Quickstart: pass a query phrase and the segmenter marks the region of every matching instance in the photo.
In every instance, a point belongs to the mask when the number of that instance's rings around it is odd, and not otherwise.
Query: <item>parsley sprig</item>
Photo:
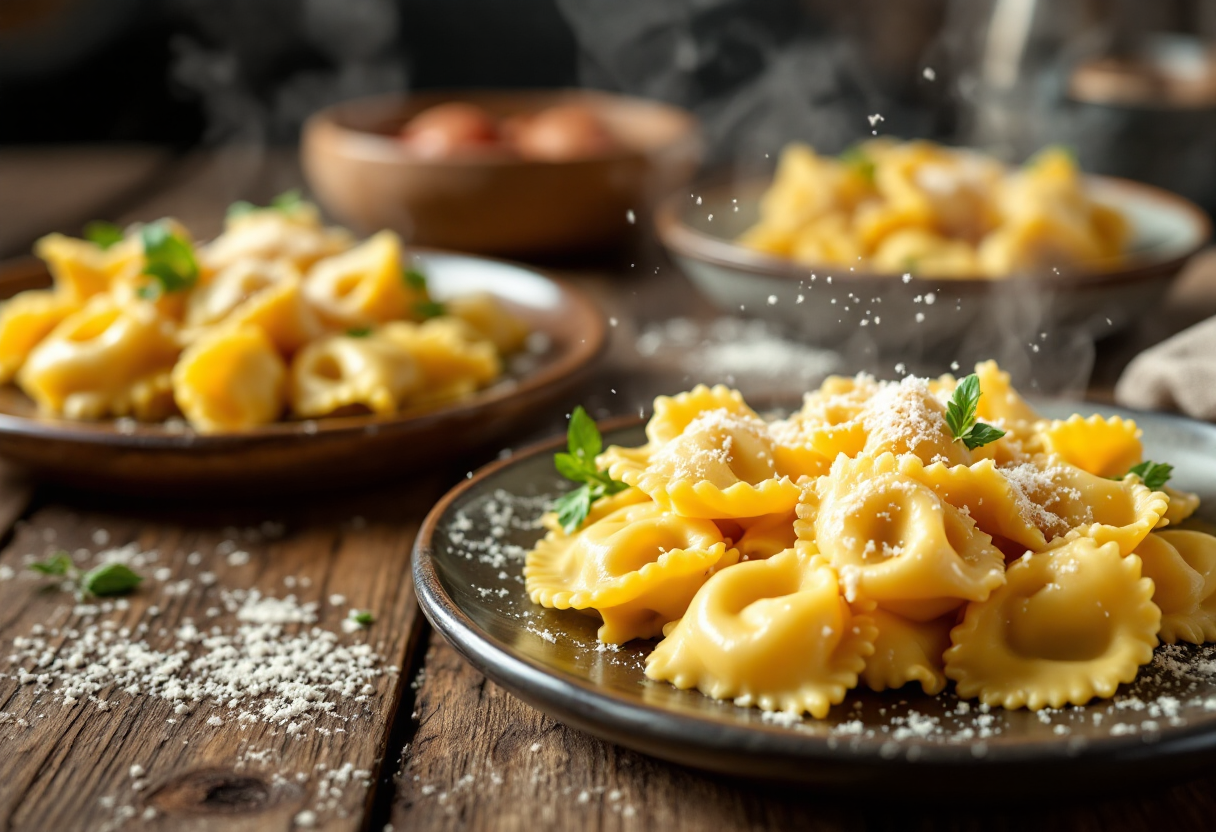
[[[305,202],[300,191],[296,189],[291,189],[273,198],[268,206],[263,208],[245,200],[241,200],[231,203],[227,210],[227,218],[232,219],[237,218],[256,211],[267,210],[275,210],[285,214],[296,213]]]
[[[946,409],[946,421],[956,441],[961,441],[968,449],[972,450],[997,440],[1005,435],[1005,431],[977,420],[977,405],[982,394],[978,377],[973,373],[961,380],[956,387]]]
[[[858,144],[843,151],[838,158],[847,167],[855,171],[869,184],[873,184],[875,180],[876,165],[873,160]]]
[[[614,480],[596,467],[595,458],[603,449],[602,437],[595,423],[582,407],[578,405],[571,415],[567,436],[567,452],[554,454],[555,468],[563,477],[583,484],[578,488],[565,494],[554,502],[560,525],[567,534],[572,534],[585,520],[593,503],[601,498],[619,493],[629,487],[624,483]]]
[[[77,568],[71,558],[66,552],[61,551],[43,561],[36,561],[28,564],[28,568],[48,577],[64,577],[77,588],[82,595],[100,597],[113,596],[125,594],[135,589],[143,579],[126,565],[115,562],[105,563],[85,572]]]
[[[1166,463],[1158,463],[1151,460],[1145,460],[1131,467],[1127,473],[1137,475],[1142,481],[1145,486],[1154,491],[1160,490],[1170,480],[1173,470],[1173,466]],[[1125,474],[1111,479],[1121,480],[1127,475]]]
[[[446,314],[446,307],[440,302],[436,301],[430,297],[428,279],[425,273],[415,265],[404,267],[402,275],[407,286],[421,297],[414,303],[413,308],[415,315],[424,320],[444,315]]]
[[[142,272],[155,278],[155,283],[141,287],[138,294],[145,299],[155,299],[162,294],[186,290],[197,282],[199,275],[199,266],[191,243],[175,232],[169,222],[163,219],[141,227],[140,232],[145,261]]]
[[[104,250],[124,240],[124,231],[114,223],[100,220],[95,220],[86,224],[84,228],[84,237]]]

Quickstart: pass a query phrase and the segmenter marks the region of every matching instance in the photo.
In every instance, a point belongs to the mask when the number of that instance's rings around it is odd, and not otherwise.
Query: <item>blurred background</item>
[[[1216,36],[1216,2],[1205,0],[711,0],[692,4],[669,0],[135,0],[6,0],[0,4],[0,89],[7,111],[0,123],[0,144],[151,143],[178,150],[237,141],[292,144],[306,115],[329,103],[365,94],[410,89],[587,86],[659,99],[692,109],[704,120],[710,160],[755,162],[795,137],[831,153],[866,135],[866,115],[882,114],[882,133],[976,145],[1016,161],[1051,141],[1073,145],[1086,169],[1152,181],[1212,207],[1216,202],[1216,70],[1211,45]]]
[[[210,153],[223,164],[193,165],[189,187],[207,193],[205,217],[181,217],[205,236],[220,221],[215,206],[240,198],[264,198],[301,182],[294,152],[307,116],[334,102],[384,92],[485,88],[592,88],[666,102],[690,110],[701,122],[705,170],[729,167],[736,175],[770,171],[782,146],[796,139],[833,154],[873,135],[931,139],[978,148],[1009,162],[1021,162],[1047,144],[1066,144],[1086,171],[1145,181],[1189,198],[1212,214],[1216,200],[1216,0],[680,0],[185,0],[2,0],[0,9],[0,194],[0,257],[26,253],[35,237],[52,229],[74,232],[92,216],[131,217],[131,210],[189,212],[154,198],[169,176],[181,176],[181,163]],[[1086,383],[1092,363],[1092,338],[1084,334],[1076,350],[1055,355],[1050,362],[1066,368],[1053,390]],[[628,269],[666,269],[669,263],[655,245],[647,259],[627,251]],[[46,192],[48,166],[73,185]],[[1131,342],[1138,347],[1169,334],[1163,330]],[[288,167],[265,165],[270,157],[292,159]],[[1039,336],[1038,309],[1026,332]]]

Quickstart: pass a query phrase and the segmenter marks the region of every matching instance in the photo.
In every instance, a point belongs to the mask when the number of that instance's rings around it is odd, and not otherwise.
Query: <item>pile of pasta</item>
[[[315,205],[295,199],[269,208],[231,211],[221,236],[197,246],[186,229],[172,219],[112,232],[113,239],[100,243],[53,234],[39,240],[35,248],[55,279],[53,289],[20,292],[0,309],[0,383],[15,381],[47,415],[83,420],[123,417],[152,422],[182,416],[199,432],[245,430],[289,416],[306,419],[361,413],[387,414],[459,399],[494,381],[503,371],[502,357],[520,347],[528,332],[488,295],[469,295],[438,304],[430,298],[424,276],[410,268],[400,237],[386,230],[359,243],[344,229],[323,226]]]
[[[739,241],[752,248],[812,266],[848,266],[877,272],[946,278],[971,277],[999,278],[1082,265],[1092,269],[1110,268],[1122,261],[1130,236],[1130,225],[1119,211],[1090,198],[1073,157],[1061,149],[1046,149],[1020,169],[1011,170],[993,158],[924,141],[904,142],[876,138],[837,158],[820,156],[804,144],[790,144],[782,152],[773,182],[761,199],[759,221],[742,235]]]
[[[551,514],[541,519],[549,531],[526,558],[526,585],[533,603],[599,615],[603,643],[663,637],[646,659],[646,676],[744,706],[823,717],[859,683],[877,691],[916,683],[933,696],[953,680],[958,697],[1006,708],[1060,706],[1113,696],[1118,684],[1132,681],[1160,642],[1216,640],[1216,536],[1176,527],[1198,508],[1198,496],[1171,489],[1150,490],[1130,468],[1141,461],[1140,430],[1120,416],[1044,420],[1012,389],[1008,375],[990,361],[975,368],[980,382],[979,418],[1006,431],[1004,437],[970,451],[949,432],[944,406],[958,382],[952,377],[881,382],[867,376],[829,378],[790,418],[766,422],[737,393],[721,385],[656,399],[643,447],[608,447],[596,462],[629,488],[594,502],[583,526],[567,535]]]

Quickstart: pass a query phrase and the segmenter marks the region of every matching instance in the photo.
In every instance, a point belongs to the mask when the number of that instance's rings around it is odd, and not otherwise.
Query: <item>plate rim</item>
[[[738,764],[745,761],[763,779],[790,782],[824,783],[824,779],[787,769],[792,761],[815,765],[832,763],[883,771],[883,776],[907,770],[953,772],[973,768],[987,774],[1034,764],[1055,773],[1059,766],[1128,767],[1150,759],[1179,761],[1216,752],[1216,723],[1162,729],[1151,743],[1139,735],[1103,736],[1078,745],[1067,738],[1045,743],[987,743],[983,757],[973,756],[973,741],[949,743],[900,742],[901,753],[914,746],[921,750],[915,760],[882,751],[890,739],[815,736],[777,725],[725,723],[680,713],[642,701],[625,701],[596,685],[509,651],[477,626],[450,596],[439,578],[433,540],[442,518],[456,501],[502,470],[563,446],[564,435],[527,445],[509,457],[485,464],[446,493],[429,511],[414,540],[412,569],[416,598],[430,624],[475,668],[525,701],[567,723],[615,743],[693,767],[725,773],[738,773]],[[1175,414],[1149,412],[1083,400],[1077,403],[1122,415],[1146,416],[1212,432],[1216,441],[1216,426]],[[646,423],[634,415],[598,421],[604,436]],[[722,754],[731,761],[725,764],[712,756]],[[763,748],[755,748],[756,737],[763,736]]]
[[[958,292],[981,294],[998,290],[1012,280],[1030,284],[1038,289],[1061,292],[1140,282],[1175,274],[1192,258],[1206,247],[1213,234],[1212,220],[1194,202],[1165,189],[1119,177],[1087,174],[1086,178],[1101,186],[1135,194],[1145,201],[1168,204],[1188,216],[1196,232],[1195,240],[1179,254],[1163,259],[1130,262],[1118,268],[1105,270],[1065,269],[1058,274],[1032,272],[999,278],[977,277],[945,278],[928,275],[917,279],[921,283],[931,282]],[[894,284],[898,274],[847,270],[830,265],[811,266],[749,249],[729,239],[708,234],[689,226],[682,217],[687,197],[682,192],[671,194],[656,207],[654,225],[661,244],[674,256],[759,277],[802,282],[818,271],[831,272],[833,279],[844,285],[871,283]],[[713,178],[692,184],[692,193],[710,193],[731,188],[744,189],[757,186],[763,178],[751,176],[735,181]]]
[[[571,341],[571,349],[548,365],[511,383],[497,382],[463,399],[419,412],[379,416],[373,414],[280,421],[243,431],[205,433],[189,429],[175,432],[167,430],[162,423],[136,423],[130,431],[121,430],[117,419],[75,422],[66,419],[42,420],[0,412],[0,439],[59,442],[145,451],[163,450],[202,453],[308,439],[339,439],[372,431],[387,435],[428,427],[458,414],[462,419],[491,411],[502,402],[541,392],[570,381],[593,365],[608,348],[608,327],[604,312],[585,292],[544,269],[514,261],[422,246],[408,248],[408,253],[487,262],[518,269],[557,288],[563,305],[574,305],[589,325],[581,339]],[[28,277],[36,267],[48,272],[42,261],[31,255],[0,261],[0,282]]]

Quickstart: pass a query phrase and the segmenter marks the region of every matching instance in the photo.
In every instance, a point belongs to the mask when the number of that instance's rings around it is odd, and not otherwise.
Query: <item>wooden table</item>
[[[784,827],[823,830],[1203,830],[1216,828],[1216,770],[1196,781],[1093,801],[1027,804],[1015,794],[998,806],[836,800],[831,795],[768,789],[659,762],[567,728],[517,701],[473,670],[429,630],[415,603],[408,572],[413,535],[426,511],[444,491],[492,454],[470,455],[454,448],[450,466],[358,492],[326,494],[304,500],[193,504],[78,493],[30,484],[10,473],[0,481],[0,674],[0,815],[7,829],[386,829],[752,829]],[[39,667],[22,676],[5,656],[38,653],[45,668],[70,655],[85,633],[129,628],[159,654],[199,649],[188,633],[213,630],[228,639],[249,621],[247,592],[255,589],[267,597],[294,596],[316,623],[285,625],[283,638],[314,626],[338,634],[337,645],[369,645],[377,676],[331,698],[335,707],[276,722],[237,716],[245,707],[106,689],[68,703],[38,683]],[[0,180],[27,184],[0,192],[0,216],[39,217],[10,235],[0,235],[1,254],[12,255],[45,230],[75,231],[82,218],[79,204],[39,198],[74,186],[90,194],[90,211],[122,220],[174,213],[205,235],[213,230],[225,204],[239,196],[264,196],[293,183],[293,166],[252,164],[242,155],[178,158],[68,151],[0,155]],[[678,315],[702,320],[713,314],[653,249],[643,246],[628,262],[562,271],[597,298],[619,325],[604,367],[570,401],[586,401],[603,411],[630,412],[654,393],[686,382],[681,368],[649,362],[633,347],[641,325]],[[24,562],[57,550],[73,551],[81,565],[125,543],[143,560],[144,585],[126,601],[89,609],[63,591],[45,590]],[[1216,257],[1207,256],[1180,283],[1167,310],[1125,337],[1100,346],[1094,395],[1105,398],[1126,357],[1171,330],[1216,311]],[[374,611],[376,623],[345,633],[342,623],[350,608]],[[560,430],[562,408],[535,435]],[[125,166],[126,177],[115,177],[115,157]]]

